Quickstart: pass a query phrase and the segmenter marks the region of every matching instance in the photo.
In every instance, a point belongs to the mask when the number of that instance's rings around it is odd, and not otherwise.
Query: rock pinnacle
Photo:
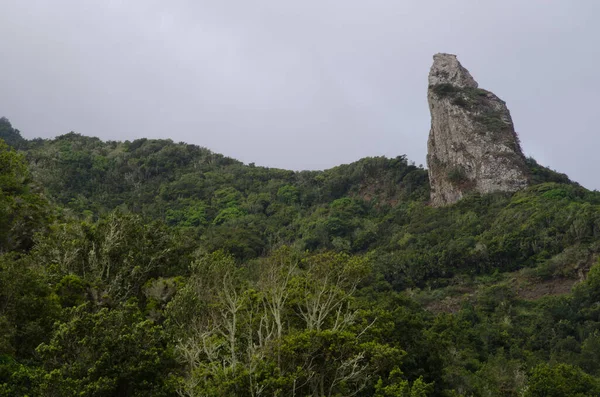
[[[504,101],[492,93],[480,88],[467,69],[462,66],[454,54],[436,54],[429,75],[428,99],[431,115],[431,129],[429,134],[427,159],[431,189],[431,202],[435,207],[454,203],[470,192],[488,193],[495,192],[513,192],[528,186],[528,174],[525,161],[510,113]]]

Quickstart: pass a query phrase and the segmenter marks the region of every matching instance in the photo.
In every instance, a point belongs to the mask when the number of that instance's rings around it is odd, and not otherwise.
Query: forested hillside
[[[600,396],[600,193],[589,191],[528,158],[531,186],[515,194],[472,194],[452,206],[430,207],[427,171],[403,156],[367,158],[328,170],[296,172],[244,164],[201,147],[164,140],[109,142],[72,133],[50,140],[24,140],[5,118],[0,120],[0,396],[366,396]]]

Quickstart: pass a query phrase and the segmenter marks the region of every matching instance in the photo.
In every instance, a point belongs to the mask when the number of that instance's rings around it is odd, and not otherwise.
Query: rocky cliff
[[[499,191],[512,192],[524,188],[529,181],[524,157],[515,131],[510,113],[504,102],[491,92],[479,88],[477,83],[470,74],[458,61],[455,55],[447,54],[436,54],[429,76],[428,100],[431,114],[431,128],[428,143],[428,153],[427,158],[431,188],[431,201],[433,205],[440,206],[454,203],[470,192],[486,193]]]

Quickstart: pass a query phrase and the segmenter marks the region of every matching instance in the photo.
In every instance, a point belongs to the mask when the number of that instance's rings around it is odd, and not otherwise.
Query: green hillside
[[[453,396],[600,396],[600,264],[600,196],[528,158],[532,186],[515,194],[470,195],[451,207],[430,207],[428,173],[403,156],[367,158],[324,171],[291,171],[248,165],[200,147],[166,140],[107,142],[73,133],[50,140],[25,140],[3,117],[0,126],[0,224],[0,396]]]

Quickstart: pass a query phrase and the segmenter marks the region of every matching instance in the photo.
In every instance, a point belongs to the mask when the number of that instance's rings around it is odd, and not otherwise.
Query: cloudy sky
[[[589,188],[600,189],[598,115],[600,103],[600,23],[600,0],[503,0],[499,1],[453,0],[304,0],[300,1],[270,0],[1,0],[0,5],[0,116],[6,116],[27,137],[51,137],[72,131],[116,141],[144,137],[165,138],[197,144],[249,163],[292,169],[322,169],[368,156],[405,154],[418,164],[424,163],[430,119],[426,100],[427,76],[434,52],[454,52],[483,88],[491,90],[507,102],[525,151],[543,164],[564,172]]]

